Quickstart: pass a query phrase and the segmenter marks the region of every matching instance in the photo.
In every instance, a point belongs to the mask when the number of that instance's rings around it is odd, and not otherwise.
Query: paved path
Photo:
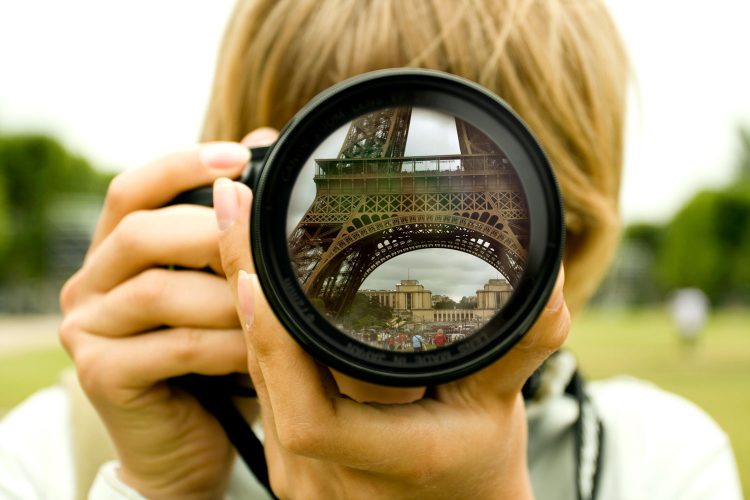
[[[59,346],[58,337],[58,327],[61,319],[59,315],[0,315],[0,356],[44,348]]]

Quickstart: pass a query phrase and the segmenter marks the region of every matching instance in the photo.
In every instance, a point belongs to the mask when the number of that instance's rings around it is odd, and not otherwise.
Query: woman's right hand
[[[149,498],[221,498],[230,474],[234,453],[220,425],[193,397],[167,384],[165,379],[189,373],[216,375],[247,371],[245,343],[221,265],[215,217],[211,208],[187,205],[163,207],[179,193],[210,184],[219,176],[237,177],[248,160],[248,148],[236,143],[211,143],[164,157],[150,165],[120,174],[112,182],[88,253],[81,269],[65,285],[60,298],[64,315],[59,338],[75,363],[80,383],[104,422],[116,448],[120,464],[119,475],[124,482]],[[200,271],[208,266],[215,274]],[[181,270],[168,270],[172,264]]]

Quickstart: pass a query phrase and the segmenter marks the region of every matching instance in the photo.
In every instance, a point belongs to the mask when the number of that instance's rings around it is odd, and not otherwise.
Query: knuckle
[[[174,361],[187,367],[191,367],[197,355],[201,352],[203,333],[201,330],[190,328],[180,328],[175,330],[174,340],[171,345],[173,352],[172,354]]]
[[[547,315],[543,321],[539,321],[521,340],[518,344],[519,349],[530,352],[537,352],[545,357],[560,348],[567,338],[570,328],[571,320],[569,310],[564,303],[560,309],[552,313],[542,313]]]
[[[122,219],[113,232],[112,236],[117,244],[124,250],[137,252],[142,247],[144,239],[144,228],[147,215],[147,211],[139,210],[128,214]]]
[[[287,475],[285,468],[282,466],[277,467],[269,467],[269,480],[271,488],[275,495],[279,498],[289,498]]]
[[[64,316],[60,324],[58,332],[58,337],[63,348],[71,355],[75,352],[76,340],[81,330],[80,326],[80,322],[75,314],[69,313]]]
[[[78,294],[79,283],[81,279],[80,276],[80,270],[68,279],[62,288],[59,297],[60,310],[65,313],[71,310]]]
[[[131,284],[128,288],[128,292],[127,303],[143,312],[153,311],[164,298],[167,291],[169,271],[156,268],[152,268],[144,271],[132,280]]]
[[[568,337],[571,325],[571,317],[567,305],[563,305],[560,315],[555,334],[550,336],[549,342],[549,346],[552,351],[558,350],[564,343]]]
[[[86,347],[78,349],[73,356],[79,383],[84,392],[90,396],[105,395],[110,392],[105,389],[107,377],[103,375],[101,367],[107,364],[102,362],[103,354],[91,346]]]
[[[242,268],[243,260],[243,256],[237,250],[234,245],[226,244],[221,246],[221,262],[223,271],[226,276],[230,276],[238,272]]]
[[[131,194],[127,186],[127,178],[125,173],[121,173],[113,178],[110,182],[107,191],[104,207],[108,212],[119,213],[124,211],[127,204],[127,199]]]
[[[320,430],[322,426],[316,426],[312,422],[288,420],[284,422],[277,422],[277,432],[280,445],[286,450],[297,455],[311,455],[322,447],[324,439],[323,432]]]

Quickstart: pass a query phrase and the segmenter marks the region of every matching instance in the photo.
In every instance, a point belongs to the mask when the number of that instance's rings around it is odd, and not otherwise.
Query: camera
[[[335,85],[312,100],[283,129],[273,146],[251,149],[252,158],[240,179],[254,191],[250,233],[254,264],[265,295],[278,319],[307,352],[324,364],[361,380],[392,386],[434,385],[463,377],[497,360],[521,338],[540,314],[554,286],[562,256],[564,229],[561,197],[550,163],[533,134],[505,102],[477,84],[445,73],[417,69],[393,69],[367,73]],[[181,194],[173,203],[211,204],[211,188]]]

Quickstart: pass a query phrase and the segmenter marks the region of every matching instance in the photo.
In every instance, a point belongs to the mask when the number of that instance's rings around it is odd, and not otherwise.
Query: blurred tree
[[[463,296],[459,302],[458,307],[462,309],[472,309],[476,308],[476,296],[471,297]]]
[[[704,191],[695,196],[675,217],[665,231],[663,245],[659,248],[657,256],[657,277],[662,288],[667,290],[682,287],[698,287],[708,294],[713,303],[718,304],[737,301],[750,302],[750,211],[750,182],[740,181],[721,191]]]
[[[724,246],[719,237],[719,227],[717,223],[721,194],[713,191],[704,191],[695,196],[687,205],[680,210],[666,228],[663,243],[657,254],[656,276],[663,290],[685,287],[696,287],[702,289],[714,302],[722,292],[722,285],[726,283],[728,268]]]
[[[7,248],[10,243],[10,216],[6,193],[5,181],[1,175],[0,178],[0,257],[2,257]]]
[[[736,177],[731,184],[723,189],[700,192],[681,208],[671,221],[664,225],[645,223],[632,224],[626,228],[619,251],[611,269],[593,300],[599,304],[614,303],[635,305],[664,299],[673,289],[684,287],[697,287],[707,293],[715,305],[738,302],[750,305],[750,128],[742,127],[738,131],[739,150],[735,162]]]
[[[623,240],[636,243],[654,253],[661,244],[664,229],[661,225],[652,223],[641,222],[628,225],[623,234]]]
[[[656,284],[655,268],[654,259],[662,241],[664,229],[661,225],[643,222],[630,225],[625,230],[617,253],[603,282],[592,301],[600,305],[621,305],[625,304],[635,306],[657,302],[661,297],[660,289]]]
[[[719,236],[724,245],[730,268],[728,272],[727,287],[721,297],[727,302],[741,302],[750,305],[750,177],[739,181],[724,192],[718,211],[718,217],[720,221]],[[748,151],[748,160],[750,160],[750,148]]]
[[[0,230],[0,284],[16,283],[44,276],[48,266],[50,235],[53,229],[50,219],[50,209],[56,201],[66,194],[104,192],[111,176],[95,171],[86,160],[69,152],[56,140],[42,135],[9,135],[0,137]]]
[[[363,293],[356,293],[355,297],[349,309],[342,317],[342,322],[346,327],[357,329],[374,326],[385,326],[393,317],[391,308],[381,305],[377,298],[373,297],[369,297]]]
[[[439,301],[434,304],[434,309],[440,310],[451,309],[456,309],[458,305],[455,301],[449,298],[442,299],[444,300]]]

